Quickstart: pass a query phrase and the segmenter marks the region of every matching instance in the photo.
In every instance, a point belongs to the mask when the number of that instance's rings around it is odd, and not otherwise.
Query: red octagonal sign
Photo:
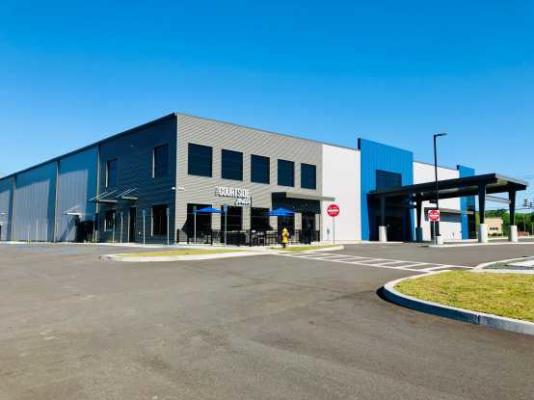
[[[327,214],[331,217],[335,217],[339,215],[340,211],[340,209],[338,205],[336,204],[332,204],[328,206],[327,210]]]
[[[428,210],[428,217],[429,221],[434,222],[440,221],[440,210],[436,209],[430,209],[432,210]]]

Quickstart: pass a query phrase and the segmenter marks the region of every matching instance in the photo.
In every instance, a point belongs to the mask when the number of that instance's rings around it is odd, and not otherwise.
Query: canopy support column
[[[422,223],[422,201],[419,197],[416,200],[416,241],[418,242],[422,242],[423,240],[423,230],[421,225]]]
[[[478,192],[479,208],[479,236],[478,241],[481,243],[488,243],[488,237],[487,228],[485,222],[485,212],[486,190],[486,184],[480,184]]]
[[[380,199],[380,216],[379,237],[379,242],[387,242],[387,237],[386,216],[386,200],[385,196],[381,196]]]
[[[512,242],[518,242],[518,233],[517,226],[515,221],[516,199],[516,191],[509,191],[508,195],[510,203],[509,204],[510,219],[509,236],[509,240]]]

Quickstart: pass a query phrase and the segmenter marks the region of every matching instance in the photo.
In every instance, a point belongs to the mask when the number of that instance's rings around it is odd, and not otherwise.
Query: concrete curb
[[[282,255],[306,254],[318,252],[337,251],[344,250],[345,247],[342,245],[338,245],[340,246],[337,246],[321,248],[306,250],[296,252],[274,249],[271,250],[273,254]]]
[[[442,245],[429,244],[425,247],[434,248],[438,248],[442,249],[446,248],[469,247],[484,246],[488,246],[511,245],[534,245],[534,241],[513,242],[507,241],[505,242],[500,242],[472,243],[448,244],[446,243]]]
[[[100,256],[100,259],[109,261],[128,262],[159,262],[182,261],[193,261],[210,260],[227,258],[242,257],[264,255],[272,254],[268,252],[253,252],[237,251],[235,252],[212,254],[187,255],[181,256],[164,256],[142,257],[130,256],[122,254],[109,254]]]
[[[404,280],[417,279],[429,275],[428,273],[423,275],[413,276],[399,279],[389,282],[383,286],[383,296],[388,300],[396,304],[422,312],[456,320],[503,330],[530,335],[534,335],[534,323],[473,311],[463,309],[444,305],[415,298],[401,293],[395,289],[396,285]],[[432,272],[431,274],[443,273],[447,271]]]

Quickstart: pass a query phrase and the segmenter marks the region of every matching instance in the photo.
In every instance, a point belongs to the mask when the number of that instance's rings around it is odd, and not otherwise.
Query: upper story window
[[[294,162],[285,160],[278,159],[278,185],[294,187]]]
[[[112,187],[117,185],[118,181],[118,162],[117,158],[112,160],[108,160],[106,163],[106,187]]]
[[[201,176],[212,177],[212,147],[189,143],[188,148],[188,175],[194,175]]]
[[[160,145],[154,148],[153,155],[153,171],[152,175],[154,178],[167,176],[169,168],[169,148],[168,144],[163,144],[165,145]]]
[[[396,173],[387,171],[380,170],[376,170],[376,190],[380,190],[398,187],[402,186],[402,176],[400,173]]]
[[[270,161],[269,157],[261,156],[252,154],[251,157],[251,182],[261,183],[268,184],[270,183]]]
[[[221,154],[222,158],[221,169],[221,177],[224,179],[240,180],[241,182],[243,179],[243,153],[241,152],[234,151],[223,149]]]
[[[302,163],[301,166],[301,188],[310,189],[316,189],[316,166],[314,165]]]

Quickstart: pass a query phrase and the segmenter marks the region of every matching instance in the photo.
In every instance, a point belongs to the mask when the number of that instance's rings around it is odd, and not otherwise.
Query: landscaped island
[[[464,309],[534,322],[534,275],[505,273],[477,273],[465,271],[450,271],[402,281],[395,288],[401,293],[424,300]]]

